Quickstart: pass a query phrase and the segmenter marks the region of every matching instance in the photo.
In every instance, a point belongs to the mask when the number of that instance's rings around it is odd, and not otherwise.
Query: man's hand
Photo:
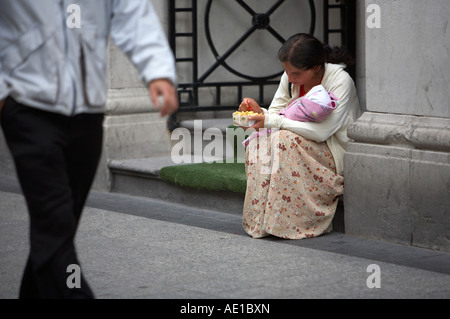
[[[4,99],[0,101],[0,117],[1,115],[2,109],[5,103],[6,99]]]
[[[154,107],[159,109],[161,117],[175,113],[178,109],[179,105],[177,92],[172,82],[166,79],[157,79],[150,82],[148,88]],[[162,104],[160,105],[159,97],[162,96]]]

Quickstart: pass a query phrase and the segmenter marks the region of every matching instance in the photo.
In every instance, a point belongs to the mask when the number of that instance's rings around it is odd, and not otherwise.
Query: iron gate
[[[226,0],[236,2],[243,11],[247,12],[251,21],[251,27],[233,44],[223,54],[219,53],[214,43],[210,28],[211,21],[210,17],[211,9],[214,0],[169,0],[169,41],[177,64],[186,63],[191,65],[192,77],[189,81],[177,84],[180,103],[179,112],[190,112],[218,110],[235,110],[242,100],[244,87],[254,87],[258,92],[257,98],[261,101],[265,100],[265,91],[268,86],[278,85],[282,71],[264,76],[254,76],[242,73],[231,66],[226,60],[257,30],[266,30],[268,35],[279,41],[281,45],[286,39],[271,25],[271,17],[286,0],[275,0],[272,6],[265,13],[257,12],[243,0]],[[322,0],[324,12],[324,40],[327,44],[330,34],[338,32],[341,36],[342,42],[354,55],[354,29],[353,25],[355,12],[355,0]],[[198,39],[199,14],[198,1],[203,3],[207,1],[203,19],[206,41],[215,59],[214,63],[204,72],[200,74],[199,69]],[[208,81],[212,73],[221,67],[241,80],[234,81]],[[295,30],[292,34],[299,32],[308,32],[314,35],[316,20],[316,8],[314,0],[298,0],[308,2],[309,6],[310,22],[309,30]],[[201,105],[199,98],[199,88],[209,88],[215,91],[215,99],[212,105]],[[176,54],[179,50],[176,42],[180,37],[191,42],[191,56],[185,57],[180,57]],[[177,24],[181,13],[190,17],[191,21],[191,30],[184,32],[177,31]],[[223,88],[236,88],[235,103],[223,103],[221,97]],[[328,21],[331,10],[339,10],[341,15],[339,28],[330,29]],[[177,126],[176,114],[169,120],[169,129]],[[261,102],[262,106],[268,106]]]

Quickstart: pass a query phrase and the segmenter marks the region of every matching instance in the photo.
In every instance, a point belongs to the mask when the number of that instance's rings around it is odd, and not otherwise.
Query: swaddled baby
[[[318,123],[326,120],[330,113],[336,109],[341,101],[332,93],[327,91],[321,84],[312,88],[306,95],[295,100],[286,108],[279,112],[280,115],[292,120],[304,122],[314,122]],[[245,147],[255,138],[267,134],[269,130],[258,132],[254,132],[242,143]]]
[[[339,101],[333,93],[327,91],[322,85],[314,86],[304,97],[301,97],[292,102],[288,107],[279,112],[279,114],[289,119],[304,122],[321,122],[327,119],[331,112],[336,109],[339,104]]]

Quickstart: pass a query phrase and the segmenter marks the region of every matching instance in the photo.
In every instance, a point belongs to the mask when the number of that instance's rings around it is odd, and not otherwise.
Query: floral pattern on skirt
[[[339,196],[343,194],[344,178],[337,174],[334,159],[326,143],[318,143],[304,138],[290,131],[283,130],[260,136],[250,142],[246,150],[246,162],[247,188],[243,212],[243,227],[248,234],[255,238],[261,238],[270,235],[288,239],[300,239],[316,237],[331,231],[333,218],[337,207]]]

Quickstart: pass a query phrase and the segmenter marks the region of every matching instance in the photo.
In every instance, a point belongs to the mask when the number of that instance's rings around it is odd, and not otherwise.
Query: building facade
[[[450,252],[450,52],[450,2],[446,0],[423,1],[419,0],[366,0],[356,2],[356,66],[355,80],[364,114],[349,130],[349,135],[354,141],[349,145],[345,159],[345,231],[352,235]],[[111,44],[109,58],[109,85],[103,154],[94,188],[103,191],[111,190],[111,177],[108,167],[108,162],[115,159],[142,158],[170,154],[171,142],[166,119],[162,119],[154,112],[146,90],[138,78],[136,70],[117,48]],[[243,48],[238,59],[230,62],[232,66],[258,76],[281,70],[275,56],[279,43],[272,38],[256,36],[249,48]],[[233,8],[221,7],[219,1],[211,8],[213,24],[211,32],[216,32],[217,48],[226,43],[248,18],[245,12],[236,13]],[[278,18],[282,22],[278,28],[280,34],[288,36],[291,25],[294,32],[308,32],[311,20],[306,1],[287,0],[287,8],[280,11]],[[2,135],[0,141],[0,174],[14,176],[14,169]],[[314,35],[324,40],[323,0],[314,0],[316,11]],[[164,28],[169,36],[169,1],[153,0]],[[215,57],[209,52],[201,61],[200,70],[206,70],[208,63],[214,63]],[[261,5],[270,7],[275,1],[247,0],[249,7]],[[200,118],[221,116],[219,111],[199,114]],[[207,89],[200,98],[206,102],[215,92]],[[188,70],[179,69],[180,82],[190,76]],[[205,52],[209,50],[204,40],[198,44],[198,51]],[[201,15],[207,0],[199,0]],[[214,80],[221,80],[221,74],[212,74]],[[338,25],[341,15],[330,20]],[[338,40],[332,37],[328,41],[337,44]],[[325,0],[332,4],[341,3],[333,0]],[[270,103],[270,92],[264,95]],[[226,13],[230,14],[225,20],[221,17]],[[183,48],[181,41],[177,46]]]

